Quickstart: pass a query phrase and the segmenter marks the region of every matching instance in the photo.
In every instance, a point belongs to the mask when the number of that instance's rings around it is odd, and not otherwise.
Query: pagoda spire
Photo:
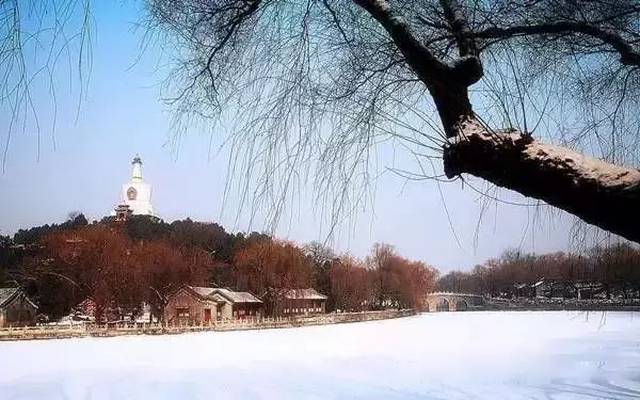
[[[132,161],[133,170],[132,171],[132,180],[135,181],[140,181],[143,179],[142,170],[142,161],[139,155],[137,153],[136,155]]]

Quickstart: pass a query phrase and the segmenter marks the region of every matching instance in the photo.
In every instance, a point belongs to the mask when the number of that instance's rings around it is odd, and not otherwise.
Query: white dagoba
[[[142,162],[140,157],[137,154],[132,161],[132,177],[130,181],[122,186],[122,191],[121,196],[122,204],[128,205],[134,215],[154,215],[153,207],[151,203],[151,198],[152,192],[150,184],[144,182],[142,172]]]

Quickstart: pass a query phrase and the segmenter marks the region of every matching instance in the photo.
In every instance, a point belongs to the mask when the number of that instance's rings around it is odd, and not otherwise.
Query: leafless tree
[[[88,84],[92,63],[91,47],[93,32],[93,19],[90,0],[0,0],[0,115],[0,132],[2,173],[6,168],[7,159],[13,135],[17,133],[35,133],[38,159],[42,143],[42,115],[45,107],[38,104],[37,94],[46,93],[51,107],[45,110],[51,121],[51,145],[55,150],[56,144],[55,133],[58,115],[58,104],[57,99],[61,76],[70,76],[69,87],[78,93],[78,112]]]
[[[640,7],[635,0],[339,0],[280,0],[184,1],[148,0],[151,27],[180,51],[167,88],[175,93],[170,102],[185,116],[221,117],[231,125],[230,142],[236,156],[230,164],[237,174],[256,178],[253,194],[277,211],[290,191],[314,171],[316,188],[336,213],[364,199],[375,145],[389,140],[412,151],[420,170],[414,176],[427,177],[434,158],[442,158],[446,179],[467,173],[570,212],[585,221],[634,241],[640,241],[640,172],[635,167],[639,125],[636,100],[640,61]]]

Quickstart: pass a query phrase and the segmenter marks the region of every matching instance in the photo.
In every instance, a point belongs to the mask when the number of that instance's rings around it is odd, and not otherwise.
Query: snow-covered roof
[[[517,289],[521,289],[529,287],[529,284],[525,283],[520,283],[522,284],[516,284],[513,286]]]
[[[193,286],[189,286],[189,288],[190,288],[199,295],[203,297],[206,297],[210,295],[215,289],[216,288],[206,287],[201,287]]]
[[[4,306],[4,305],[10,301],[19,290],[18,288],[0,288],[0,307]]]
[[[211,294],[217,292],[230,300],[235,303],[262,303],[262,301],[249,292],[239,292],[233,291],[229,289],[223,288],[215,288]]]
[[[195,293],[204,298],[210,298],[213,294],[219,293],[219,294],[233,303],[262,303],[262,301],[249,292],[237,292],[227,288],[203,287],[189,286]]]
[[[290,289],[284,293],[284,297],[288,299],[297,299],[318,300],[326,300],[328,297],[318,292],[312,288],[305,288],[303,289]]]
[[[6,305],[10,302],[22,292],[21,288],[12,287],[10,288],[0,288],[0,307],[4,307]],[[35,304],[25,295],[24,297],[27,302],[37,309],[37,305]]]
[[[576,287],[581,289],[586,288],[592,289],[591,288],[595,289],[600,288],[604,286],[602,283],[598,282],[577,282],[573,285]]]

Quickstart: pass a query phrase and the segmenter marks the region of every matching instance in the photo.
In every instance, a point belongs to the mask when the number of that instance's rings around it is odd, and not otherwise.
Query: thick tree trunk
[[[640,243],[640,170],[622,167],[587,157],[566,148],[545,144],[517,131],[501,132],[492,132],[474,118],[468,118],[458,126],[458,133],[444,149],[444,170],[449,178],[465,173],[483,178],[499,186],[513,190],[529,197],[537,198],[577,216],[587,222],[631,240]]]
[[[441,0],[440,3],[460,51],[460,59],[448,63],[435,56],[413,32],[407,20],[385,0],[353,0],[369,13],[387,32],[419,79],[425,84],[433,98],[449,141],[444,150],[444,166],[446,175],[450,178],[463,173],[468,173],[485,179],[495,184],[544,201],[579,217],[585,221],[634,241],[640,243],[640,171],[613,165],[586,157],[569,149],[540,143],[528,135],[518,132],[490,132],[475,118],[468,95],[468,87],[483,77],[483,69],[474,40],[459,0]],[[607,32],[585,32],[599,38],[622,52],[628,50]]]
[[[457,136],[458,132],[457,127],[465,120],[473,117],[473,110],[468,97],[468,90],[467,86],[458,84],[456,81],[448,77],[442,81],[435,84],[430,84],[428,87],[434,101],[447,137],[450,138]]]

